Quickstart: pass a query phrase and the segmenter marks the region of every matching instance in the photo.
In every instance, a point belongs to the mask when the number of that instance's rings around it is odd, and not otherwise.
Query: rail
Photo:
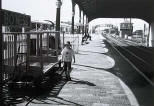
[[[124,58],[128,63],[132,65],[135,70],[141,75],[153,86],[154,86],[154,84],[152,80],[153,74],[153,72],[152,67],[150,63],[144,60],[136,54],[122,46],[120,46],[121,42],[119,45],[120,40],[119,42],[114,40],[115,39],[113,39],[107,37],[108,40],[107,41],[122,57],[124,57]],[[146,51],[145,53],[147,53]],[[149,57],[149,54],[148,55]]]
[[[152,62],[151,58],[149,58],[150,55],[151,57],[153,53],[151,49],[151,51],[147,50],[147,48],[143,46],[135,44],[134,46],[134,42],[132,45],[132,42],[128,42],[128,40],[120,39],[116,39],[112,37],[106,37],[108,38],[116,45],[121,46],[121,48],[122,48],[136,58],[140,61],[141,61],[145,64],[149,66],[151,65],[151,60]],[[135,54],[138,52],[140,52],[140,54],[141,56]],[[145,54],[147,55],[142,55]]]

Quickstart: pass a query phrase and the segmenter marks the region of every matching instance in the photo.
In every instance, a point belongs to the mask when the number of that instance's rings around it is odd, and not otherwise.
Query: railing
[[[9,79],[12,75],[13,74],[15,70],[20,71],[16,68],[20,68],[21,69],[19,70],[31,72],[28,70],[33,70],[32,67],[35,67],[35,70],[39,70],[42,71],[48,69],[45,67],[49,64],[54,63],[58,61],[58,52],[59,52],[57,47],[58,41],[57,37],[56,36],[61,32],[52,31],[54,32],[31,32],[21,33],[17,32],[7,33],[3,33],[3,49],[3,66],[4,64],[3,79],[5,80]],[[60,40],[61,48],[63,48],[65,43],[68,41],[70,41],[72,45],[72,47],[76,53],[78,52],[79,42],[79,35],[71,35],[73,34],[65,35],[65,33],[63,31],[60,35]]]
[[[50,37],[52,37],[56,38],[56,34],[60,33],[58,32],[34,32],[20,33],[17,32],[13,33],[3,33],[3,43],[4,41],[3,49],[4,47],[3,54],[3,59],[4,69],[3,73],[4,80],[9,78],[14,71],[17,66],[22,66],[22,70],[24,71],[28,71],[30,67],[35,66],[39,67],[41,71],[42,70],[43,70],[47,64],[56,62],[57,60],[57,51],[55,46],[56,44],[56,40],[50,39]],[[54,46],[52,46],[53,44]]]

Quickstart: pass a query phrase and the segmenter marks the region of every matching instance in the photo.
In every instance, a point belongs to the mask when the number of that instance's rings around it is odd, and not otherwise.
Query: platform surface
[[[131,90],[127,87],[125,83],[121,81],[118,77],[111,73],[106,71],[106,70],[114,67],[115,63],[114,59],[105,54],[108,52],[108,48],[106,48],[106,46],[99,37],[92,38],[92,42],[91,40],[89,44],[87,44],[80,46],[78,55],[77,53],[76,56],[76,63],[72,65],[73,69],[71,75],[72,80],[65,83],[65,81],[62,81],[61,85],[63,85],[58,94],[53,96],[54,92],[54,90],[49,92],[48,95],[45,95],[44,98],[35,98],[27,105],[30,106],[139,106],[137,101],[134,95]],[[23,103],[19,105],[21,106],[26,104],[24,103]],[[59,89],[58,87],[54,89]]]

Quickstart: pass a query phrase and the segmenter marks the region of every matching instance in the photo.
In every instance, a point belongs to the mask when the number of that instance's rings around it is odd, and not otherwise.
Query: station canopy
[[[86,14],[90,21],[96,18],[137,18],[142,19],[150,23],[153,22],[154,22],[154,0],[72,0],[77,4],[78,4],[80,9],[84,11],[85,15]]]

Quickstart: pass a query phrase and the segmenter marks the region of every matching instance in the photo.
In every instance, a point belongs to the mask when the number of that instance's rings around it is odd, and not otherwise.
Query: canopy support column
[[[151,46],[154,47],[154,22],[151,23],[151,29],[150,27],[151,32],[150,36],[151,34],[151,40],[150,38],[151,42]]]
[[[61,4],[62,6],[61,0],[57,0],[56,4],[57,8],[56,6],[57,10],[56,15],[56,31],[60,31],[60,18],[61,12],[60,14],[61,8]],[[55,39],[55,43],[56,55],[58,53],[60,46],[60,33],[56,33]]]
[[[83,22],[82,33],[83,37],[84,35],[84,11],[83,13],[83,18],[82,16]]]
[[[79,7],[79,27],[78,31],[80,32],[77,33],[81,34],[81,9]]]
[[[88,20],[88,16],[86,19],[86,31],[88,34],[89,27]]]
[[[85,32],[85,36],[87,36],[87,16],[85,14],[85,26],[84,30]]]
[[[71,33],[74,34],[74,22],[75,10],[75,4],[73,0],[72,1],[72,24],[71,29]]]

